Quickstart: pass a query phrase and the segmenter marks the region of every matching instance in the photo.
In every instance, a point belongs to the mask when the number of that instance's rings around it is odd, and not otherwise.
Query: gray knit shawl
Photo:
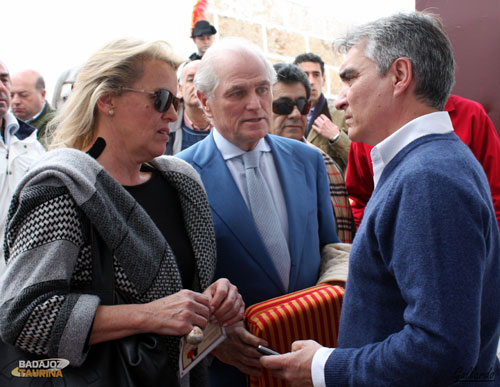
[[[44,196],[47,191],[65,189],[111,250],[127,278],[133,285],[135,296],[138,302],[148,302],[174,293],[182,289],[180,273],[170,247],[152,220],[130,194],[95,160],[83,152],[72,149],[59,149],[48,153],[21,181],[14,194],[8,217],[5,244],[6,260],[13,258],[22,250],[23,258],[27,263],[26,254],[37,254],[37,249],[27,249],[25,241],[19,239],[18,230],[26,226],[23,222],[29,212],[44,201]],[[203,186],[197,173],[188,163],[174,157],[162,156],[151,162],[176,189],[180,200],[187,232],[193,247],[196,263],[196,276],[198,290],[204,290],[212,281],[215,269],[215,238],[209,206]],[[7,321],[2,319],[2,337],[11,343],[22,327],[15,314],[19,302],[16,297],[25,288],[13,275],[11,279],[7,277],[2,285],[4,314],[12,314]],[[57,253],[61,262],[69,257],[64,250],[65,243],[61,243]],[[86,355],[81,353],[72,360],[79,364]],[[178,345],[178,339],[169,344],[169,349]],[[178,346],[175,352],[168,354],[174,359],[178,354]],[[42,223],[34,227],[44,227]],[[44,278],[38,278],[41,284]],[[16,319],[17,324],[10,324]]]

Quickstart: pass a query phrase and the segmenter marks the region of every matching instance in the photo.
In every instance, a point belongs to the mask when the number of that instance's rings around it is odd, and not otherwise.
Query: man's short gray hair
[[[415,93],[419,99],[430,106],[442,111],[454,84],[454,72],[455,64],[450,41],[443,30],[441,21],[437,15],[420,12],[412,12],[410,13],[400,13],[374,21],[358,27],[349,33],[344,38],[334,42],[334,46],[338,51],[346,53],[355,45],[366,43],[365,55],[376,63],[378,72],[381,76],[385,75],[392,64],[397,58],[404,57],[410,59],[416,84]]]
[[[253,43],[241,38],[224,38],[219,41],[214,43],[204,54],[194,80],[195,88],[197,90],[209,98],[213,96],[215,91],[218,86],[220,81],[219,76],[224,69],[219,68],[220,59],[226,55],[240,56],[243,54],[251,55],[257,58],[264,64],[267,74],[268,79],[271,85],[275,83],[276,79],[276,73],[273,67],[265,57],[261,49]]]

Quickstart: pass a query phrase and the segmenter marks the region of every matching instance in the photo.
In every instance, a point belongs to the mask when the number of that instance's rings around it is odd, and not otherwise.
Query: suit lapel
[[[293,290],[297,278],[300,266],[305,236],[303,232],[304,222],[308,219],[307,202],[312,199],[307,197],[307,183],[305,177],[305,168],[301,161],[300,155],[295,154],[291,144],[287,142],[293,140],[285,140],[272,136],[267,135],[267,139],[270,145],[278,173],[285,198],[288,217],[290,254],[291,258],[291,271],[289,288]]]
[[[193,163],[197,166],[208,196],[210,204],[212,210],[239,242],[248,255],[260,266],[262,270],[277,287],[283,290],[279,275],[275,268],[262,240],[259,235],[253,219],[243,198],[221,154],[217,148],[211,134],[198,149],[193,158]]]

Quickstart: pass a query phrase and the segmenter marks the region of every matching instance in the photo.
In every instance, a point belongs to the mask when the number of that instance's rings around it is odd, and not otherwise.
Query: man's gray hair
[[[441,21],[437,15],[420,12],[412,12],[410,13],[400,13],[374,21],[358,27],[349,33],[343,38],[334,42],[334,47],[342,53],[346,53],[355,45],[366,43],[365,55],[376,63],[377,69],[381,76],[385,75],[392,64],[397,58],[405,57],[411,60],[413,73],[416,83],[415,93],[420,100],[432,107],[442,111],[454,84],[454,72],[455,64],[451,44],[442,27]]]
[[[214,43],[204,54],[194,80],[195,89],[202,93],[208,97],[213,97],[214,93],[220,82],[219,75],[225,70],[220,67],[220,59],[226,55],[240,56],[243,54],[251,55],[257,58],[264,64],[267,74],[268,79],[271,85],[275,83],[276,79],[276,73],[270,62],[265,58],[264,54],[260,48],[254,44],[242,38],[225,38]]]

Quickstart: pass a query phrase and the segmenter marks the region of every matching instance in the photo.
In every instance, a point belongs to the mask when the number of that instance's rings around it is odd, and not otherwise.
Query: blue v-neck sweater
[[[341,318],[338,348],[330,355],[325,367],[326,386],[414,386],[438,386],[462,382],[466,385],[500,386],[500,365],[496,355],[500,329],[500,237],[487,180],[479,163],[454,133],[423,136],[404,147],[386,167],[368,205],[351,251],[350,270]]]

